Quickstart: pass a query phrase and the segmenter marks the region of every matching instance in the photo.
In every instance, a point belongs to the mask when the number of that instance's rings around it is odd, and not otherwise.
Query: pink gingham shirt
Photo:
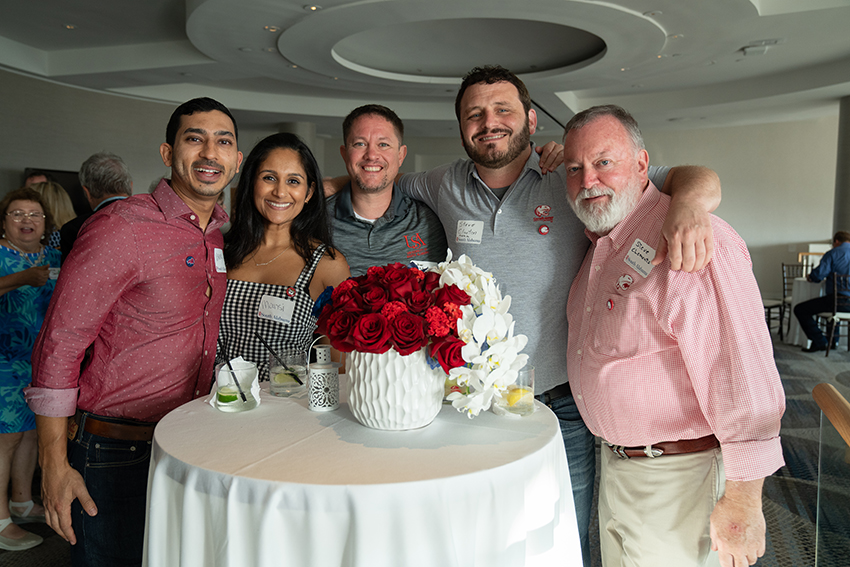
[[[209,392],[226,281],[222,255],[217,268],[214,256],[224,247],[220,228],[228,217],[218,205],[203,233],[196,216],[163,179],[151,195],[137,195],[116,203],[91,217],[83,227],[71,253],[64,265],[33,353],[33,382],[24,392],[30,407],[36,414],[54,417],[72,416],[77,408],[101,415],[153,422],[180,405]],[[92,360],[80,376],[80,365],[87,347],[93,343]]]
[[[606,237],[587,233],[593,243],[571,288],[568,304],[569,335],[567,361],[571,387],[579,411],[590,430],[610,443],[627,446],[643,446],[660,442],[700,438],[713,433],[720,441],[727,480],[744,481],[766,477],[784,464],[779,435],[780,421],[785,405],[784,394],[775,363],[760,296],[745,243],[727,223],[712,215],[715,251],[711,264],[694,274],[670,270],[669,259],[651,269],[645,278],[625,260],[636,259],[637,239],[655,248],[669,205],[669,197],[649,186],[644,192],[635,210]]]

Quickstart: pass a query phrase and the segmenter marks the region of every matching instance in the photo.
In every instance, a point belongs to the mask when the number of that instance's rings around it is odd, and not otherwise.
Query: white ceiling
[[[598,103],[619,103],[634,113],[643,128],[701,127],[803,119],[837,113],[838,99],[850,95],[850,0],[387,0],[321,0],[321,10],[309,11],[300,0],[0,0],[0,68],[113,94],[177,103],[202,95],[215,97],[233,109],[242,128],[296,121],[316,122],[319,135],[339,136],[341,118],[356,106],[374,101],[394,108],[404,120],[409,135],[454,136],[457,130],[452,103],[461,77],[472,66],[498,63],[517,72],[529,88],[545,131],[555,131],[577,111]]]

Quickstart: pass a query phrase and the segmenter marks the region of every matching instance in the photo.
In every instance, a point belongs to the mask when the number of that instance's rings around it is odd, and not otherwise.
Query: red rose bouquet
[[[513,335],[514,324],[509,312],[510,296],[502,296],[491,274],[477,268],[465,254],[453,263],[450,251],[446,261],[427,271],[397,263],[381,267],[370,267],[365,275],[348,279],[334,289],[328,288],[317,301],[313,312],[318,316],[318,330],[329,338],[333,347],[342,352],[354,351],[381,354],[394,349],[403,357],[425,347],[432,369],[439,365],[447,376],[452,391],[447,397],[457,409],[467,411],[470,417],[489,408],[494,396],[500,397],[516,379],[518,371],[527,363],[527,355],[519,354],[527,341],[525,335]]]
[[[458,337],[457,322],[462,316],[461,307],[470,304],[470,296],[454,284],[439,286],[440,274],[396,263],[385,266],[369,268],[365,275],[348,279],[335,288],[330,295],[330,301],[324,305],[318,319],[318,331],[328,336],[333,347],[342,352],[356,351],[381,354],[393,349],[404,356],[430,345],[430,356],[437,361],[447,374],[451,369],[466,363],[460,355],[460,348],[463,344]]]

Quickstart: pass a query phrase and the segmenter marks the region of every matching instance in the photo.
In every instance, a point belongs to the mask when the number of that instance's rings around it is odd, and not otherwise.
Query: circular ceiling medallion
[[[458,18],[399,23],[368,29],[341,39],[333,46],[333,56],[336,61],[354,71],[380,77],[414,81],[418,78],[455,79],[463,76],[473,67],[488,64],[500,64],[518,74],[524,74],[572,67],[596,60],[606,50],[606,44],[601,38],[587,31],[556,23],[526,20],[491,18]]]

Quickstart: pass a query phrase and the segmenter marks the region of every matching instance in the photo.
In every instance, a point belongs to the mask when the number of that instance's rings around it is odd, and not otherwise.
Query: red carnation
[[[428,334],[435,337],[443,337],[447,335],[451,332],[451,326],[444,312],[438,308],[432,306],[425,312],[425,319],[428,324]]]
[[[397,315],[408,312],[406,304],[402,302],[398,301],[393,301],[385,304],[381,310],[381,314],[385,316],[389,320],[394,319]]]

